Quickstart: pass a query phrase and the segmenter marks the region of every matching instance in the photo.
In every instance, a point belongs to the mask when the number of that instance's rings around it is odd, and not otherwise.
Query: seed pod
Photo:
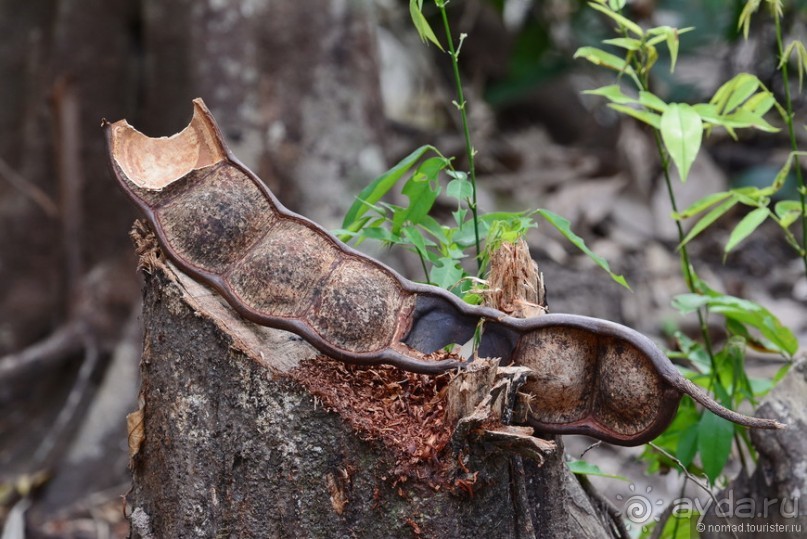
[[[230,153],[212,116],[198,98],[190,125],[170,138],[148,138],[124,121],[104,123],[112,167],[121,186],[147,217],[165,254],[182,270],[219,293],[243,317],[259,324],[294,332],[325,354],[346,362],[363,365],[387,363],[409,371],[432,374],[463,367],[468,362],[456,359],[432,360],[425,356],[454,343],[470,341],[481,320],[484,329],[479,348],[480,356],[501,358],[503,364],[523,365],[533,370],[524,389],[532,398],[526,422],[545,433],[587,434],[617,444],[636,445],[654,438],[670,423],[683,392],[720,416],[751,427],[778,428],[778,422],[739,415],[718,405],[706,393],[681,376],[669,360],[648,338],[629,328],[599,319],[565,314],[551,314],[518,320],[492,308],[470,306],[443,289],[407,281],[389,268],[343,244],[313,222],[284,208],[264,183]]]

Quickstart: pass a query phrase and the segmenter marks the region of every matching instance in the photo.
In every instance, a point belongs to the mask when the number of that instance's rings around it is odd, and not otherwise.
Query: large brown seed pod
[[[531,395],[528,423],[543,432],[587,434],[616,444],[635,445],[651,440],[669,424],[684,393],[722,417],[747,426],[772,429],[782,426],[773,421],[743,416],[717,405],[704,391],[682,377],[666,356],[646,337],[629,328],[599,319],[565,314],[551,314],[523,319],[510,317],[493,308],[469,306],[445,290],[408,281],[389,268],[344,245],[313,222],[284,208],[264,183],[230,153],[213,118],[201,100],[196,99],[193,119],[185,130],[169,138],[149,138],[123,121],[104,123],[112,167],[121,186],[147,217],[166,255],[181,269],[219,293],[242,316],[259,324],[292,331],[329,356],[350,363],[367,365],[386,363],[417,373],[439,373],[465,366],[468,362],[452,359],[433,361],[424,356],[451,344],[468,342],[481,321],[484,329],[478,354],[530,368],[533,372],[523,390]]]

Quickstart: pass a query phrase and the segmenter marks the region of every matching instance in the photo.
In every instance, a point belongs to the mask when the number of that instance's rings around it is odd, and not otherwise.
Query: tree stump
[[[392,367],[355,368],[322,356],[293,334],[258,326],[242,320],[223,300],[166,262],[147,229],[137,226],[133,233],[145,273],[141,408],[129,417],[134,488],[128,497],[133,538],[177,537],[609,537],[615,533],[606,514],[596,510],[574,476],[564,466],[562,453],[520,429],[491,421],[506,408],[505,400],[516,395],[518,373],[496,368],[496,362],[480,362],[480,369],[434,377],[406,373]],[[468,396],[465,407],[448,406],[452,394]],[[453,408],[461,416],[474,407],[472,415],[454,419],[447,408]],[[512,459],[514,454],[528,455],[522,462]]]

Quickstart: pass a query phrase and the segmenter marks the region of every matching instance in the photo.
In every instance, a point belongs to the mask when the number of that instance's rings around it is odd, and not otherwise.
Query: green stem
[[[424,272],[425,280],[427,285],[431,285],[432,283],[430,280],[429,274],[425,258],[424,257],[420,250],[416,250],[417,253],[419,257],[422,268]]]
[[[788,130],[792,151],[797,152],[798,148],[793,119],[794,114],[793,109],[789,81],[787,63],[784,58],[784,52],[781,26],[779,17],[775,12],[774,15],[776,39],[779,59],[781,63],[781,70],[785,95],[786,115],[785,120]],[[799,189],[799,193],[801,208],[802,240],[801,249],[801,257],[803,261],[806,277],[807,275],[807,196],[805,196],[805,183],[799,162],[798,155],[793,156]]]
[[[666,187],[673,212],[678,214],[678,207],[670,176],[670,162],[664,148],[659,129],[653,129],[654,139],[662,167]],[[687,286],[690,292],[697,293],[694,272],[688,252],[687,247],[684,243],[685,234],[681,223],[677,218],[675,222],[677,230],[679,243],[679,252]],[[696,312],[705,349],[709,357],[713,376],[716,371],[714,354],[710,335],[708,331],[706,309],[698,309]],[[648,70],[643,70],[640,90],[650,91]]]
[[[481,257],[481,245],[479,231],[479,225],[477,209],[477,194],[474,159],[474,151],[471,142],[470,131],[466,111],[467,103],[464,97],[458,63],[458,55],[455,49],[445,6],[447,2],[438,0],[436,4],[441,14],[442,19],[452,63],[454,78],[458,100],[456,104],[460,112],[467,157],[469,164],[469,175],[472,187],[472,196],[469,204],[472,214],[474,227],[477,268],[477,273],[481,273],[482,266]]]
[[[697,293],[694,274],[687,248],[683,242],[685,235],[683,228],[680,221],[676,219],[675,221],[678,235],[680,256],[686,282],[688,289],[693,293]],[[662,168],[669,199],[674,213],[678,213],[677,201],[672,186],[669,170],[669,160],[663,146],[659,130],[653,129],[654,137],[658,154],[660,156]],[[716,372],[715,363],[711,340],[709,333],[703,308],[696,311],[698,318],[700,329],[704,342],[705,349],[709,357],[713,368],[712,373]]]

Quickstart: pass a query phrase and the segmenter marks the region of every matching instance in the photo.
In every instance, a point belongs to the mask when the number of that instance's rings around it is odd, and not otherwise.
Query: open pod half
[[[653,438],[670,423],[682,393],[686,393],[720,415],[749,426],[775,428],[778,423],[742,416],[720,406],[682,377],[665,356],[648,338],[627,327],[593,318],[559,313],[524,319],[512,318],[492,308],[469,306],[445,290],[408,281],[389,268],[343,244],[313,222],[284,208],[263,182],[230,153],[213,118],[201,100],[196,99],[192,122],[181,132],[169,138],[149,138],[124,121],[104,122],[112,167],[121,186],[147,217],[166,255],[182,270],[218,292],[242,316],[259,324],[295,332],[323,353],[346,362],[365,365],[387,363],[413,372],[438,373],[465,366],[464,359],[431,360],[425,356],[448,345],[469,341],[481,320],[484,330],[478,354],[502,359],[502,364],[520,364],[534,371],[524,389],[533,397],[527,422],[547,433],[583,433],[622,445],[635,445]]]

